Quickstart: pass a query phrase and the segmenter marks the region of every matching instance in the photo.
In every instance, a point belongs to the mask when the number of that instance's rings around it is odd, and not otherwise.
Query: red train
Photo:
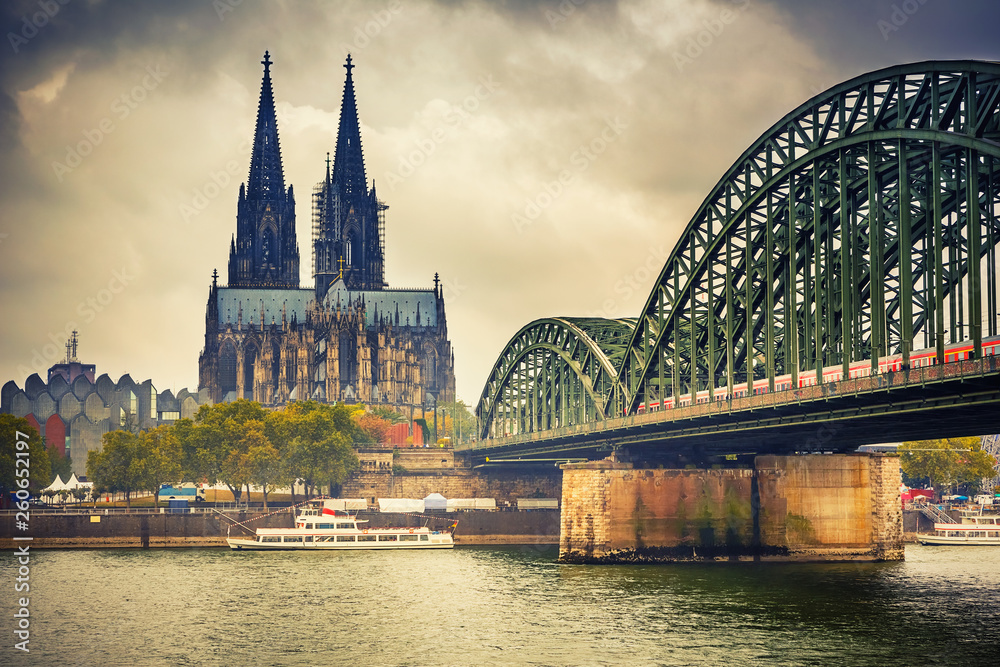
[[[970,340],[945,346],[945,363],[968,359],[973,346]],[[917,368],[937,364],[937,353],[935,347],[915,351],[910,354],[910,367]],[[902,370],[902,354],[879,358],[878,367],[880,373]],[[867,377],[872,373],[871,360],[863,360],[849,364],[849,378]],[[828,366],[823,369],[821,382],[835,382],[843,379],[843,365]],[[1000,355],[1000,335],[982,340],[983,356]],[[798,378],[798,388],[817,385],[816,369],[799,371]],[[775,391],[784,391],[792,389],[792,379],[790,373],[774,378]],[[752,395],[769,393],[769,380],[765,378],[752,381]],[[661,402],[653,403],[650,407],[650,411],[674,408],[674,396],[668,396]],[[746,382],[734,386],[733,398],[746,397],[750,392]],[[697,404],[711,402],[710,391],[706,389],[696,393],[694,397]],[[714,400],[719,401],[728,399],[726,386],[714,389]],[[679,397],[678,406],[692,405],[692,394],[684,394]],[[638,407],[638,413],[645,413],[646,407],[644,403]]]

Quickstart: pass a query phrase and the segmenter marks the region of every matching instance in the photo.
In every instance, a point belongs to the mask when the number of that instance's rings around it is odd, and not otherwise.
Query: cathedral
[[[264,53],[263,76],[248,181],[239,188],[236,231],[230,246],[227,286],[219,284],[218,271],[214,272],[207,305],[205,343],[199,362],[199,385],[215,403],[247,397],[270,407],[304,399],[386,405],[401,411],[455,400],[454,362],[447,331],[443,290],[436,275],[431,289],[389,289],[384,276],[385,206],[366,177],[352,73],[354,66],[348,56],[337,140],[332,165],[327,153],[325,178],[313,189],[312,206],[313,287],[301,287],[293,187],[284,182],[268,53]]]

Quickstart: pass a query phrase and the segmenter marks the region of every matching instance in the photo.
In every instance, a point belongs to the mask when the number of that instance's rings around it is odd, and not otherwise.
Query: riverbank
[[[31,548],[161,548],[226,546],[226,535],[249,535],[259,527],[278,528],[292,526],[293,518],[287,508],[269,513],[208,510],[182,514],[142,512],[107,512],[99,510],[77,510],[73,513],[32,513],[28,533],[15,532],[15,514],[0,515],[0,550],[15,548],[14,535],[31,537]],[[436,513],[432,516],[393,513],[361,512],[358,516],[374,527],[427,525],[444,529],[456,521],[455,545],[559,544],[559,511],[525,511]]]

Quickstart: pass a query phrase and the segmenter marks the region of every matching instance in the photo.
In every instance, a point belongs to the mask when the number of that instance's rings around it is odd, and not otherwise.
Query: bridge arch
[[[982,338],[997,336],[997,250],[1000,234],[1000,64],[966,61],[922,63],[890,68],[855,78],[820,94],[786,115],[746,150],[708,195],[671,253],[641,313],[618,377],[620,396],[606,402],[604,415],[629,414],[675,397],[708,391],[710,400],[731,395],[750,380],[766,380],[768,390],[775,391],[775,378],[788,376],[795,387],[799,376],[835,366],[848,378],[849,366],[866,360],[877,373],[878,359],[898,354],[904,366],[915,349],[933,349],[938,363],[944,362],[945,346],[968,339],[972,356],[982,355]]]
[[[635,319],[569,318],[539,319],[528,324],[513,336],[499,356],[489,376],[476,410],[482,438],[502,437],[604,419],[606,406],[617,392],[619,370],[635,325]]]

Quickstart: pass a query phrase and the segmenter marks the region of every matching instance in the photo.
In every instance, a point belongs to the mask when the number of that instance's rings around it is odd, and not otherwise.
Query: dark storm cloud
[[[494,359],[510,335],[533,318],[554,315],[634,316],[649,292],[654,272],[710,188],[744,149],[785,113],[830,86],[863,72],[907,61],[937,58],[996,57],[996,4],[909,0],[919,9],[893,18],[893,2],[793,2],[789,0],[562,0],[487,2],[481,0],[260,2],[229,0],[150,1],[18,0],[0,6],[4,42],[0,51],[0,300],[19,317],[0,320],[0,378],[24,382],[23,368],[73,321],[81,327],[83,357],[114,376],[126,372],[175,389],[195,385],[211,269],[225,270],[239,184],[246,177],[264,50],[270,49],[286,182],[295,186],[303,285],[310,284],[310,191],[334,145],[347,51],[352,53],[368,175],[390,207],[386,231],[386,277],[394,287],[428,287],[436,270],[445,282],[459,396],[474,401]],[[106,120],[114,125],[78,168],[60,178],[52,169]],[[10,44],[43,4],[60,8],[24,43]],[[128,287],[98,311],[89,305],[124,268]],[[123,97],[143,96],[125,119],[111,108]],[[140,85],[151,69],[165,73],[151,89]],[[533,206],[539,210],[525,228],[512,222]],[[197,215],[182,212],[198,200]],[[897,29],[881,32],[880,19]],[[437,130],[445,140],[427,143]]]

